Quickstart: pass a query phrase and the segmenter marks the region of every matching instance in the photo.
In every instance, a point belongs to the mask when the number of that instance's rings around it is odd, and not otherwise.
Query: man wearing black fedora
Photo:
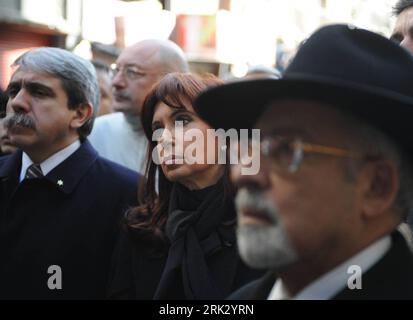
[[[238,244],[241,256],[251,266],[270,270],[266,276],[247,285],[232,295],[236,299],[413,299],[413,259],[405,240],[396,229],[413,205],[413,137],[411,133],[411,120],[413,116],[413,57],[392,41],[368,31],[345,25],[332,25],[320,29],[303,44],[281,80],[258,80],[227,84],[205,92],[196,101],[196,112],[216,128],[260,129],[260,169],[257,175],[242,175],[241,165],[233,166],[231,175],[238,188],[236,200],[238,215]]]

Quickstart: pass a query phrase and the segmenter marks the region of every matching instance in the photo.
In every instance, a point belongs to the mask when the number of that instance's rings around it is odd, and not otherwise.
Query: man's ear
[[[85,122],[87,122],[92,116],[93,112],[93,108],[91,104],[89,103],[83,103],[85,104],[81,104],[78,108],[74,110],[74,114],[72,119],[70,123],[71,128],[76,129],[77,129],[83,126]]]
[[[357,191],[363,216],[366,219],[374,218],[384,213],[393,207],[396,200],[399,189],[400,179],[398,169],[394,162],[385,159],[375,161],[367,162],[360,170],[357,182]]]

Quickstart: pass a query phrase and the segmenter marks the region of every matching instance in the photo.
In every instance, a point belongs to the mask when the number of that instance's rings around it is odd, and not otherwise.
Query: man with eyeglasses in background
[[[166,74],[173,72],[188,72],[188,66],[183,52],[176,44],[168,40],[160,40],[148,39],[135,44],[124,49],[117,60],[112,82],[114,100],[113,105],[114,113],[97,118],[89,140],[101,156],[134,170],[143,173],[145,165],[147,142],[140,121],[140,114],[144,99],[154,84]]]
[[[413,116],[413,57],[393,42],[372,32],[345,25],[332,25],[319,30],[303,44],[281,80],[258,80],[228,84],[208,91],[200,96],[195,103],[197,113],[216,128],[260,128],[261,142],[260,171],[255,175],[241,175],[242,164],[232,167],[231,177],[238,188],[236,199],[238,215],[238,244],[241,256],[249,266],[270,270],[266,276],[249,284],[232,295],[233,299],[413,299],[413,258],[404,238],[396,229],[413,205],[413,139],[411,133],[411,120]],[[225,117],[236,112],[239,117]],[[223,105],[227,111],[222,114]]]

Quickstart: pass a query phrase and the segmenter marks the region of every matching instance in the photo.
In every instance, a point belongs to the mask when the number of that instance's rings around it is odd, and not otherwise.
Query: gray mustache
[[[18,125],[32,129],[36,129],[36,125],[34,121],[31,117],[26,114],[20,113],[15,113],[5,117],[3,120],[3,124],[6,129],[10,129]]]

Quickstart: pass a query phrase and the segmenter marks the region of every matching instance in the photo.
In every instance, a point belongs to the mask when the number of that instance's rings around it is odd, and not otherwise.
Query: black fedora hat
[[[225,128],[248,129],[253,127],[255,122],[271,101],[288,98],[313,100],[329,103],[346,110],[350,113],[362,118],[390,135],[398,141],[413,148],[413,56],[394,42],[372,32],[347,25],[329,25],[318,30],[300,48],[281,80],[262,80],[242,81],[228,84],[208,90],[196,99],[194,107],[197,113],[215,128]]]

